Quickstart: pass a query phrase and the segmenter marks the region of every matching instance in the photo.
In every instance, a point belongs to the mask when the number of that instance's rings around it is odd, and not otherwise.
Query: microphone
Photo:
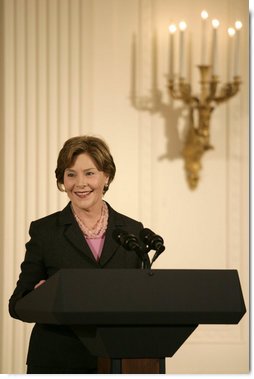
[[[164,242],[162,237],[154,233],[154,232],[147,228],[145,228],[140,231],[140,239],[147,245],[150,250],[155,250],[156,252],[153,257],[151,263],[152,264],[165,249]]]
[[[136,251],[137,247],[138,249],[140,248],[137,237],[133,234],[130,234],[125,231],[120,229],[115,229],[117,230],[114,230],[112,235],[116,242],[117,242],[127,250],[132,250]]]
[[[148,257],[145,253],[141,247],[137,238],[134,234],[127,233],[127,232],[121,229],[115,229],[112,234],[112,236],[117,243],[122,246],[127,250],[131,250],[135,251],[138,256],[143,263],[145,269],[146,268],[150,267],[150,262]]]
[[[161,236],[158,235],[154,233],[154,232],[147,228],[145,228],[140,231],[140,238],[144,243],[150,247],[150,249],[156,250],[160,250],[163,248],[162,252],[163,251],[165,250],[164,242]]]

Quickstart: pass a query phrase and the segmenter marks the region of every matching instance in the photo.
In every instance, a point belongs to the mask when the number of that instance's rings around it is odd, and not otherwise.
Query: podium
[[[199,324],[238,324],[246,311],[237,270],[169,270],[109,269],[62,269],[47,280],[47,282],[18,301],[16,305],[16,311],[22,321],[64,325],[69,325],[94,356],[99,357],[99,372],[113,373],[165,373],[165,358],[173,356]],[[146,367],[143,371],[133,372],[129,368],[133,363],[136,367],[140,366]]]

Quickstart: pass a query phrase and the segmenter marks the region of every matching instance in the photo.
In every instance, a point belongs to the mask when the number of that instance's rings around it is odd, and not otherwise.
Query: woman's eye
[[[90,171],[86,173],[87,176],[91,176],[94,175],[94,172]]]
[[[67,173],[67,177],[74,177],[74,174],[72,173]]]

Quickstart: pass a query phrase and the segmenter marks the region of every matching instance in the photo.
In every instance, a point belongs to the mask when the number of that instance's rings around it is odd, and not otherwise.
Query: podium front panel
[[[159,325],[237,324],[246,311],[237,270],[150,270],[128,269],[65,269],[59,271],[44,284],[27,295],[17,303],[16,310],[23,321],[57,324],[76,325]]]

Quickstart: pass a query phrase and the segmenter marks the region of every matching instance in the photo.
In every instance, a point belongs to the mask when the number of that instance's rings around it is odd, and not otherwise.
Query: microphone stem
[[[146,252],[144,255],[143,253],[143,268],[146,269],[150,269],[151,267],[151,263],[148,255],[147,254]]]
[[[141,260],[142,262],[142,269],[150,269],[151,267],[151,263],[149,257],[147,253],[148,253],[146,248],[144,249],[143,250],[140,246],[136,246],[135,251]]]

